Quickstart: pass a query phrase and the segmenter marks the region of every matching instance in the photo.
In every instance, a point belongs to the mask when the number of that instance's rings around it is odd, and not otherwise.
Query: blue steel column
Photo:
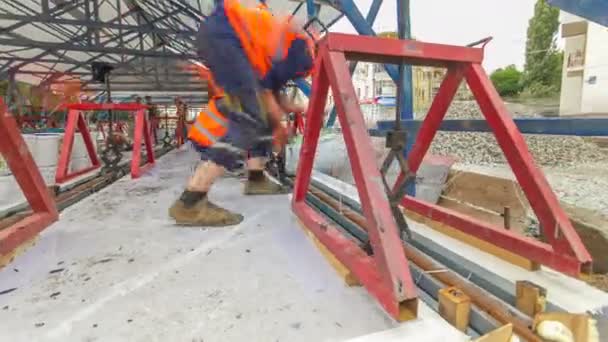
[[[399,102],[401,103],[399,117],[400,115],[401,120],[413,120],[412,69],[411,65],[403,65],[403,62],[399,67],[400,85],[401,86],[397,88],[402,90],[397,96],[401,97]],[[397,0],[397,9],[398,35],[399,39],[411,39],[411,25],[409,13],[410,11],[410,0]],[[409,135],[404,153],[407,159],[409,149],[410,151],[416,138],[415,133]],[[415,181],[411,181],[407,186],[407,193],[411,196],[415,196]]]
[[[338,9],[343,12],[360,35],[375,36],[375,32],[370,24],[366,22],[353,0],[336,0],[335,4]],[[398,85],[399,79],[398,70],[396,66],[384,64],[384,68],[394,82]],[[411,103],[411,81],[410,83],[409,90],[409,95],[407,92],[407,86],[402,89],[406,94],[401,95],[409,99],[405,103]],[[409,9],[409,1],[406,6],[402,3],[400,7],[399,2],[398,3],[398,9],[401,7],[405,10]],[[404,105],[404,110],[407,111],[408,107]],[[409,111],[412,111],[410,105]]]
[[[404,72],[401,76],[400,82],[403,90],[401,95],[402,97],[402,102],[403,106],[400,114],[402,119],[412,119],[413,117],[412,79],[412,69],[410,65],[405,65]],[[398,31],[399,39],[411,39],[411,26],[409,13],[410,5],[410,0],[397,0],[397,9]]]
[[[366,17],[366,21],[371,27],[374,23],[376,18],[383,0],[374,0],[370,7],[370,8]],[[334,106],[331,111],[326,123],[326,127],[333,127],[337,116],[336,107]],[[349,66],[349,71],[351,76],[352,76],[356,68],[358,61],[352,61]]]
[[[306,2],[307,16],[309,20],[314,17],[316,16],[316,9],[315,5],[314,0],[306,0]]]

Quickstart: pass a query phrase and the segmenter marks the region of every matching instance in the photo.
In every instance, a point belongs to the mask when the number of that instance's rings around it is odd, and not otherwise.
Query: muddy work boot
[[[243,221],[243,216],[220,207],[210,202],[205,193],[199,192],[184,191],[180,198],[172,206],[169,210],[169,215],[175,220],[178,225],[190,226],[213,227],[223,227],[236,225]]]
[[[289,189],[278,184],[271,180],[265,175],[263,171],[249,171],[248,179],[245,184],[245,189],[244,191],[245,195],[268,195],[285,194],[289,193]]]

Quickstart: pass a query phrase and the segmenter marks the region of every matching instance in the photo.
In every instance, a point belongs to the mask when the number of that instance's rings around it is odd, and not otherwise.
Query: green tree
[[[534,16],[530,19],[527,32],[525,68],[522,82],[527,91],[533,95],[544,96],[553,94],[559,91],[561,84],[562,53],[557,49],[556,42],[556,37],[559,26],[559,9],[548,5],[545,0],[537,0],[535,5]]]
[[[522,88],[521,83],[522,76],[522,72],[518,70],[515,65],[510,65],[503,69],[499,68],[492,73],[490,77],[494,85],[498,92],[502,96],[512,96],[516,95],[520,92]]]

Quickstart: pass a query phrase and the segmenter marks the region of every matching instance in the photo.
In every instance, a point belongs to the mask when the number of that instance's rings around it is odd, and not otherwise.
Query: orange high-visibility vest
[[[302,32],[298,32],[290,22],[291,17],[287,17],[281,20],[274,17],[268,9],[262,8],[249,8],[242,6],[237,0],[225,0],[225,12],[229,22],[235,31],[250,62],[261,78],[265,76],[272,66],[274,62],[282,60],[287,56],[287,52],[292,42],[297,38],[305,39],[310,49],[311,57],[314,50],[314,42]]]
[[[228,132],[228,121],[222,113],[218,109],[216,105],[216,101],[219,97],[211,98],[208,104],[208,109],[200,112],[193,124],[188,133],[188,138],[203,147],[210,147]]]

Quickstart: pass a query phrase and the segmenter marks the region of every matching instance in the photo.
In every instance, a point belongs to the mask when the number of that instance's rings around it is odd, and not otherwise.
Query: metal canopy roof
[[[102,61],[116,66],[111,78],[113,92],[144,94],[154,92],[206,95],[206,85],[191,71],[184,68],[196,58],[194,43],[199,21],[213,9],[213,0],[2,0],[0,4],[0,79],[14,78],[31,84],[45,86],[71,80],[80,80],[83,89],[95,92],[104,89],[103,85],[91,82],[91,62]],[[302,6],[305,1],[269,0],[268,4],[273,11],[282,13],[295,12],[297,17],[306,20],[306,6]],[[323,23],[331,25],[340,17],[340,12],[323,1],[315,1],[319,7],[318,16]]]

